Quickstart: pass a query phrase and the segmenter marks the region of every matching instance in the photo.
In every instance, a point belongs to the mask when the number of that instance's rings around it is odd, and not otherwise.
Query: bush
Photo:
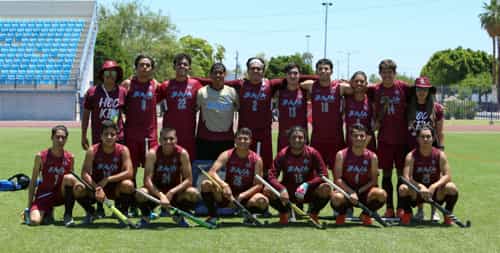
[[[445,107],[445,119],[452,119],[450,118],[459,119],[474,119],[478,107],[476,102],[470,101],[466,101],[458,99],[453,99],[455,100],[450,100],[446,101],[444,105]]]

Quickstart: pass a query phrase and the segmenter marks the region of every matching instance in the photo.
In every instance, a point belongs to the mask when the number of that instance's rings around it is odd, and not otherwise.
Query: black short
[[[221,153],[225,151],[234,147],[234,142],[233,140],[227,141],[213,141],[197,138],[196,141],[196,152],[197,156],[196,159],[199,160],[211,160],[215,161]]]

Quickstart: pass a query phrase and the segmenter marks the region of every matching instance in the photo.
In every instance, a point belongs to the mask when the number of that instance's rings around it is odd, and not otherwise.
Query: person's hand
[[[420,193],[421,191],[421,196],[423,200],[428,201],[430,200],[432,195],[431,194],[431,193],[428,188],[421,186]]]
[[[104,178],[98,182],[98,185],[103,188],[106,186],[109,181],[109,179],[110,178],[106,177]]]
[[[106,196],[104,191],[102,187],[98,186],[96,189],[95,194],[95,198],[98,202],[103,203],[106,198]]]
[[[167,192],[167,195],[163,194],[160,195],[160,205],[165,208],[167,208],[171,206],[169,198],[167,196],[168,194]]]
[[[354,192],[350,194],[351,199],[351,203],[354,205],[357,205],[359,201],[359,198],[356,192]]]
[[[225,198],[230,199],[231,199],[232,195],[232,193],[231,189],[228,184],[224,184],[222,190],[223,190],[223,194]]]
[[[283,205],[287,205],[287,204],[289,201],[289,195],[287,190],[283,190],[280,194],[280,199],[283,204]]]

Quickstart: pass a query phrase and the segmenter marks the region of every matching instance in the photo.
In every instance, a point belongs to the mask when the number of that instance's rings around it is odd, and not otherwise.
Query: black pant
[[[197,138],[196,141],[196,152],[197,156],[196,159],[199,160],[210,160],[215,161],[221,153],[225,151],[234,147],[234,142],[233,140],[227,141],[229,140],[223,141],[213,141]]]

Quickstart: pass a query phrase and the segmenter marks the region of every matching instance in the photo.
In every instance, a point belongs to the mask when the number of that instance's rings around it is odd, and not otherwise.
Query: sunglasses
[[[117,76],[117,72],[115,71],[104,71],[103,73],[104,77],[111,77],[116,78]]]

